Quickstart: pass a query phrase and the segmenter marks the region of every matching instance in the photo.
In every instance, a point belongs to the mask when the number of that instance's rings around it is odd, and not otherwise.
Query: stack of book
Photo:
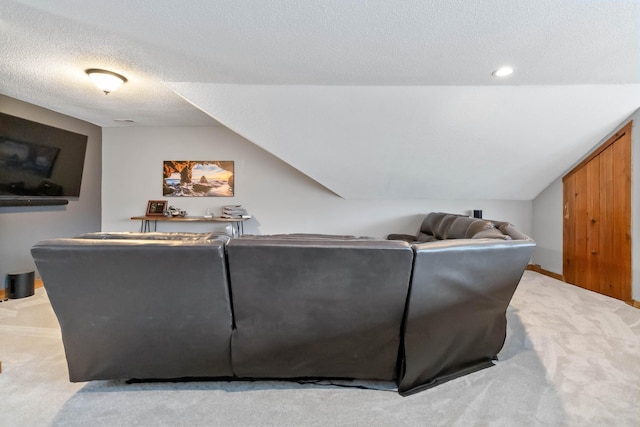
[[[240,205],[227,205],[222,207],[221,217],[224,218],[251,218],[251,217],[244,208]]]

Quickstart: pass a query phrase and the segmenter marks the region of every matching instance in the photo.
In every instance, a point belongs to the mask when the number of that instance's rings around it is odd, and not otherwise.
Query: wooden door
[[[631,123],[629,123],[563,178],[563,273],[565,281],[593,291],[626,301],[631,300]]]

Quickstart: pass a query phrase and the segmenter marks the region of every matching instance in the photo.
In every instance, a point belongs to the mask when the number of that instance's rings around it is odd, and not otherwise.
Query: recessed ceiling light
[[[511,75],[514,71],[513,67],[507,66],[503,66],[492,72],[492,75],[496,77],[505,77]]]

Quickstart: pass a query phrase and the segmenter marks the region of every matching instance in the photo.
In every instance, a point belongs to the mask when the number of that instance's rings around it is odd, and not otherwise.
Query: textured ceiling
[[[596,1],[574,0],[420,0],[387,1],[301,0],[190,1],[154,0],[96,2],[83,0],[0,0],[0,93],[104,126],[177,126],[224,125],[298,169],[344,198],[445,198],[532,199],[640,105],[640,3],[636,0]],[[104,68],[124,74],[130,81],[107,97],[96,89],[83,72],[88,68]],[[513,65],[516,73],[503,80],[491,76],[491,71],[504,64]],[[116,119],[133,119],[136,124],[123,124]]]

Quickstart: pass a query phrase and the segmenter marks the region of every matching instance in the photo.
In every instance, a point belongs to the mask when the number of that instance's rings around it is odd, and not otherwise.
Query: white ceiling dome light
[[[127,79],[123,76],[119,74],[109,71],[100,69],[88,69],[85,71],[98,87],[100,89],[107,95],[112,92],[119,88],[123,83],[127,82]]]
[[[496,77],[506,77],[510,75],[514,72],[514,69],[510,66],[503,66],[499,68],[492,72],[492,75]]]

